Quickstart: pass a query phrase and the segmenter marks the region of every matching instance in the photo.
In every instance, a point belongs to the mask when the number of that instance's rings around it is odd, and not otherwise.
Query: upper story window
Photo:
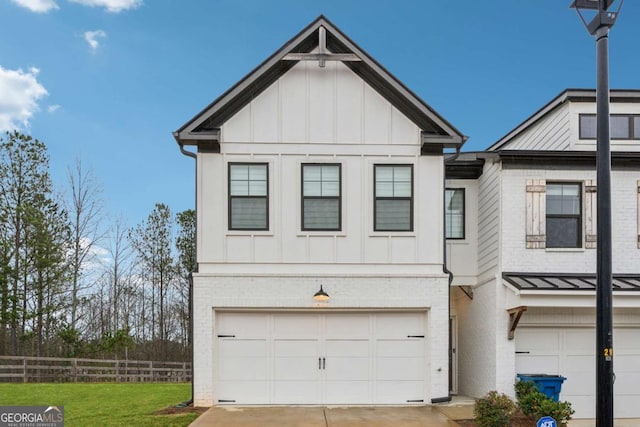
[[[338,164],[302,164],[302,230],[328,230],[337,231],[341,230],[341,166]]]
[[[546,248],[578,248],[582,246],[582,221],[581,184],[577,183],[550,183],[548,182],[546,186]]]
[[[268,165],[264,163],[229,163],[229,170],[229,230],[268,230]]]
[[[454,189],[446,189],[445,194],[445,237],[448,239],[465,239],[465,188],[456,188]]]
[[[374,165],[374,231],[413,231],[413,165]]]
[[[611,139],[632,140],[636,140],[640,139],[640,115],[628,114],[614,114],[610,116],[610,131]],[[579,129],[579,139],[597,139],[597,119],[595,114],[580,114],[579,119],[580,124]]]

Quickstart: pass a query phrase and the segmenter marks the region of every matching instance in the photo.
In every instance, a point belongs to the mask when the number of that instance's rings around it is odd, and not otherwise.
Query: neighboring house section
[[[218,404],[423,404],[449,397],[449,276],[444,269],[443,233],[444,148],[460,148],[466,137],[398,81],[324,17],[320,17],[174,134],[183,151],[196,146],[197,220],[197,271],[193,276],[194,402],[197,407]]]
[[[467,206],[477,201],[477,219],[478,240],[478,254],[469,264],[477,264],[476,281],[470,278],[469,269],[454,256],[447,262],[454,275],[452,294],[452,312],[458,323],[459,393],[478,396],[495,389],[512,395],[516,374],[558,374],[567,377],[560,398],[571,402],[578,418],[593,418],[595,414],[595,339],[596,203],[597,187],[595,165],[595,90],[567,90],[483,153],[467,153],[448,163],[448,176],[464,162],[485,161],[482,175],[470,187],[477,186],[477,195],[467,194]],[[615,386],[615,416],[619,418],[640,417],[638,382],[640,378],[640,204],[640,93],[636,91],[611,91],[612,170],[614,354]],[[462,252],[457,241],[448,240],[448,253]],[[456,184],[458,180],[447,180],[447,186]]]

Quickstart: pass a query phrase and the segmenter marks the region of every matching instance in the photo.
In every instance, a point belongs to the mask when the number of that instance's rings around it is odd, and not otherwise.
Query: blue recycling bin
[[[539,391],[556,402],[559,400],[559,395],[561,391],[562,384],[566,379],[566,377],[557,375],[541,374],[516,374],[520,381],[533,381]]]

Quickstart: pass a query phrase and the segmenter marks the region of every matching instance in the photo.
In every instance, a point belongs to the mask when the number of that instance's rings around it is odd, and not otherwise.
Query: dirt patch
[[[510,427],[530,427],[536,424],[535,420],[532,419],[521,414],[517,414],[511,421]],[[455,420],[461,427],[477,427],[477,425],[473,419],[469,419],[467,420]]]
[[[182,407],[170,406],[163,409],[157,411],[152,414],[155,415],[172,415],[194,413],[201,414],[207,411],[210,408],[202,407],[198,407],[188,406]]]

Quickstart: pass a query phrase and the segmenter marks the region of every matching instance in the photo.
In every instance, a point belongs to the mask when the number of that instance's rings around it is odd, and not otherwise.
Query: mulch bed
[[[181,414],[194,413],[201,414],[207,411],[210,408],[202,407],[198,407],[188,406],[182,407],[170,406],[163,409],[157,411],[152,414],[155,415],[174,415]]]
[[[512,420],[510,427],[530,427],[536,424],[535,420],[526,416],[522,414],[516,414]],[[477,427],[477,425],[473,419],[468,420],[455,420],[461,427]]]

